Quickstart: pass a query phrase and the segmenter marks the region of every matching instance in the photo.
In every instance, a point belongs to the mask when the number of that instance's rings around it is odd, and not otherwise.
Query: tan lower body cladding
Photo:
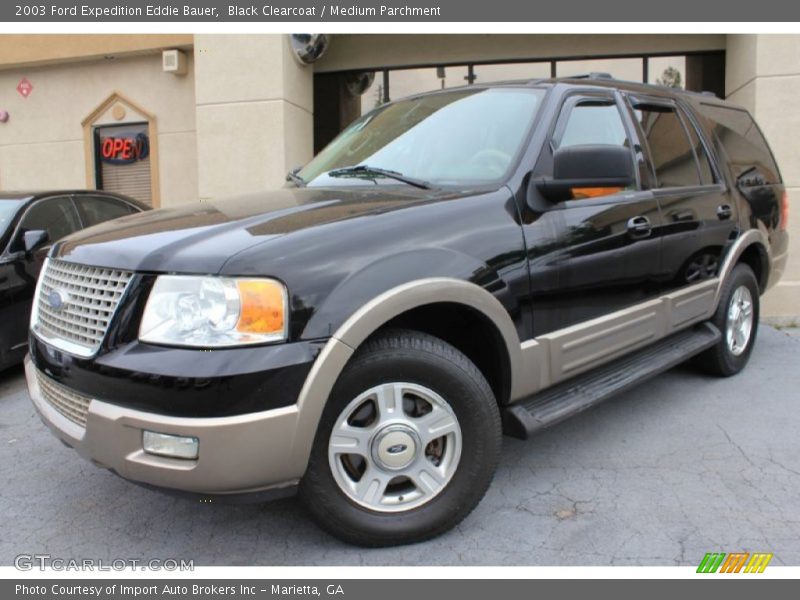
[[[526,379],[519,384],[525,396],[533,393],[641,348],[693,324],[710,318],[716,308],[715,297],[719,281],[712,279],[667,295],[582,323],[522,343],[522,360],[525,367],[520,375]]]

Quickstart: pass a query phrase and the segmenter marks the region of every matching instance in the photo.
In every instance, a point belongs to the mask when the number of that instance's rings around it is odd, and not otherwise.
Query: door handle
[[[731,218],[732,214],[732,207],[728,204],[722,204],[717,207],[716,212],[718,219],[722,220],[726,220]]]
[[[635,238],[643,238],[649,236],[652,230],[651,224],[648,218],[644,216],[637,216],[629,219],[627,223],[627,229],[630,235]]]

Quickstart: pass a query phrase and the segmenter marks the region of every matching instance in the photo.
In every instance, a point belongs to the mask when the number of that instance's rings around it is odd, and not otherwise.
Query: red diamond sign
[[[19,94],[25,98],[27,98],[31,93],[33,89],[33,86],[30,81],[26,78],[22,78],[18,84],[16,88]]]

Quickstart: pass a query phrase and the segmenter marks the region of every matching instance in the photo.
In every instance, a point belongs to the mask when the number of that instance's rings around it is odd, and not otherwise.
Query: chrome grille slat
[[[36,368],[36,377],[43,399],[58,412],[66,418],[80,426],[85,428],[89,405],[92,399],[72,390],[50,378]]]
[[[61,327],[68,326],[72,322],[68,319],[60,318],[55,318],[49,315],[45,315],[42,317],[55,327]],[[80,326],[80,330],[94,330],[102,334],[106,330],[102,324],[98,325],[92,323],[86,322]],[[66,313],[71,315],[74,313]],[[75,315],[80,317],[79,314]]]
[[[32,325],[33,330],[55,346],[85,356],[91,356],[97,352],[106,334],[110,322],[134,274],[124,270],[90,266],[49,259],[41,275],[39,294],[36,299],[36,309]],[[63,306],[56,310],[48,299],[54,290],[67,297]]]

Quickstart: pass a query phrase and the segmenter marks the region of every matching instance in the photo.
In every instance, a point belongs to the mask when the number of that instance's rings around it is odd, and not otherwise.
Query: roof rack
[[[561,77],[558,79],[606,79],[611,80],[615,79],[610,73],[604,72],[590,72],[588,73],[580,74]]]
[[[608,72],[591,72],[587,73],[555,78],[558,79],[596,79],[620,81]],[[685,88],[674,88],[673,91],[693,95],[700,95],[720,99],[719,95],[712,91],[705,90],[701,91],[686,90]],[[660,85],[633,81],[623,83],[628,83],[668,89],[667,86],[658,86]]]
[[[721,99],[721,97],[716,93],[712,91],[705,90],[701,91],[687,90],[679,87],[676,91],[686,95],[696,96],[700,96],[712,98]]]

